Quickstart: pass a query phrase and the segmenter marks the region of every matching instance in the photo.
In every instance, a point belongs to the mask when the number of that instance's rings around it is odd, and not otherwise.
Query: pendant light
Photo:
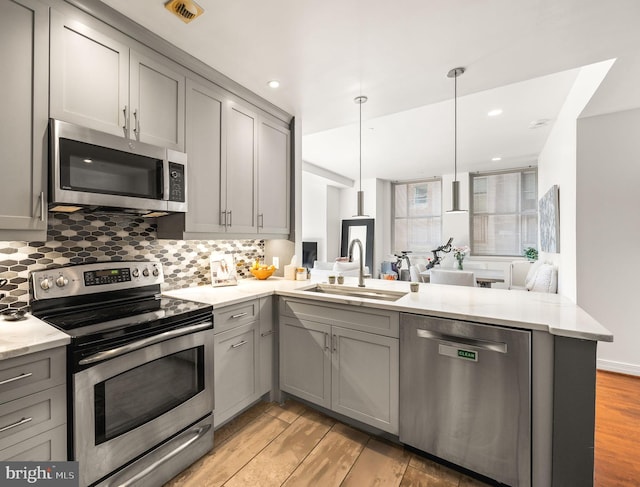
[[[449,213],[460,212],[466,212],[466,210],[461,210],[459,203],[459,182],[457,179],[457,78],[465,72],[465,68],[461,67],[457,67],[449,71],[447,75],[448,78],[454,78],[454,180],[452,183],[452,209],[448,211]]]
[[[354,99],[355,103],[359,105],[359,190],[357,193],[357,212],[356,217],[364,217],[369,216],[364,214],[364,193],[362,189],[362,104],[366,103],[368,99],[366,96],[359,96]]]

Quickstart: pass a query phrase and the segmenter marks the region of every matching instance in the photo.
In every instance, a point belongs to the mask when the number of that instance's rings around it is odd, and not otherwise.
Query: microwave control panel
[[[186,186],[185,181],[185,166],[182,164],[169,162],[169,194],[168,201],[185,202],[185,190]]]

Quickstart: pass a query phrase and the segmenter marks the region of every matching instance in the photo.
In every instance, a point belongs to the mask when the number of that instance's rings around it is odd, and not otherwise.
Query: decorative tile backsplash
[[[9,283],[0,291],[5,297],[0,300],[0,311],[8,307],[20,309],[29,305],[29,272],[62,265],[106,261],[132,260],[136,261],[157,260],[162,263],[165,276],[164,289],[173,289],[210,284],[209,255],[214,252],[232,254],[238,263],[238,278],[251,277],[248,269],[255,258],[264,259],[264,240],[218,240],[214,241],[196,240],[182,241],[157,239],[155,221],[128,215],[113,215],[49,213],[48,242],[0,242],[0,279],[8,279]]]

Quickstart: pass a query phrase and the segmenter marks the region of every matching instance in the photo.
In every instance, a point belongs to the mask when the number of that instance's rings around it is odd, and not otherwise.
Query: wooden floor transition
[[[283,406],[272,403],[260,403],[215,432],[215,449],[168,483],[164,487],[239,487],[302,486],[341,487],[386,486],[417,487],[482,487],[486,484],[426,459],[398,446],[357,430],[293,401],[289,401]],[[595,486],[600,487],[630,487],[640,485],[640,461],[635,453],[640,449],[640,378],[598,371],[597,384],[595,466]]]

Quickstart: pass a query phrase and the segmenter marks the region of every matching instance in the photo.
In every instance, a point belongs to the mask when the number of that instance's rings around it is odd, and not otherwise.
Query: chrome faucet
[[[363,261],[364,255],[362,243],[357,237],[350,242],[348,250],[348,256],[349,262],[353,262],[353,250],[354,244],[358,244],[360,254],[359,265],[359,276],[358,287],[365,287],[364,280],[364,266]]]

